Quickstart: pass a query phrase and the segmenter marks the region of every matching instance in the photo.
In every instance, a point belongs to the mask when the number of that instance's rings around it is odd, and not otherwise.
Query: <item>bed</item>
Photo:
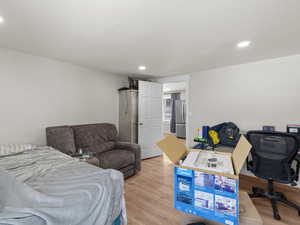
[[[0,224],[5,225],[113,225],[127,224],[125,204],[123,192],[123,175],[119,172],[115,170],[105,169],[101,169],[84,162],[81,162],[50,147],[36,147],[16,153],[0,155]]]

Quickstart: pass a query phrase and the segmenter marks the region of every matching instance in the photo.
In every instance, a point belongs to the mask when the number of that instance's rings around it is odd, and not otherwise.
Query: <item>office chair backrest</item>
[[[251,154],[252,156],[252,162],[251,171],[257,176],[266,179],[273,179],[274,181],[290,183],[291,181],[291,165],[293,160],[297,154],[299,147],[299,142],[294,135],[280,132],[251,131],[247,132],[247,137],[252,146]]]

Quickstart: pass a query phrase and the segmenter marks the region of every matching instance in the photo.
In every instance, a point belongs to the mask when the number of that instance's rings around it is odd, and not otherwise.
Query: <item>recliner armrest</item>
[[[134,143],[124,142],[117,141],[116,143],[115,141],[115,148],[122,149],[134,150],[135,152],[135,150],[140,151],[140,145]]]
[[[135,156],[135,158],[136,170],[140,171],[141,169],[141,150],[140,145],[132,143],[126,142],[115,142],[115,144],[114,148],[117,149],[122,149],[134,152]]]

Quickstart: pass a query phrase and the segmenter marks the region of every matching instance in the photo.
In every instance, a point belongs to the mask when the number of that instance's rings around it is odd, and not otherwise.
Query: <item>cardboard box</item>
[[[254,205],[252,201],[249,197],[247,193],[243,191],[240,191],[239,196],[239,206],[240,210],[239,217],[240,219],[239,224],[242,225],[263,225],[263,223],[262,219]],[[182,225],[186,225],[191,223],[202,222],[206,224],[207,225],[222,225],[222,223],[217,222],[208,220],[201,217],[196,216],[184,213],[182,213],[182,217],[181,222]]]
[[[244,136],[241,137],[236,147],[232,153],[217,152],[217,154],[226,154],[231,158],[234,170],[234,174],[222,173],[182,166],[178,163],[185,158],[190,151],[200,151],[198,150],[190,150],[174,136],[169,136],[156,144],[162,150],[173,163],[175,165],[174,172],[174,207],[178,210],[221,223],[231,225],[238,225],[239,223],[239,174],[248,155],[252,147]]]

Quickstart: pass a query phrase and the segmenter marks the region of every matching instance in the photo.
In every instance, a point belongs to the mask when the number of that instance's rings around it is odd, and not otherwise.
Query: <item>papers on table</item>
[[[183,161],[182,166],[183,166],[200,169],[212,171],[224,173],[234,174],[233,166],[232,164],[231,157],[227,155],[219,154],[217,154],[213,152],[203,152],[199,151],[201,152],[189,152],[185,160]]]

